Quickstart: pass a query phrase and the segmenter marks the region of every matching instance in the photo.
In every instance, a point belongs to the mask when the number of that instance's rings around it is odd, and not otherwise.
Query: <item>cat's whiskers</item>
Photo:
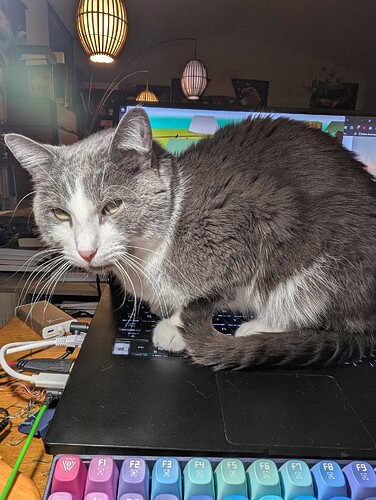
[[[134,260],[134,256],[130,254],[127,254],[120,259],[126,264],[132,269],[133,269],[138,276],[139,271],[143,277],[149,282],[152,288],[157,299],[158,303],[162,316],[167,317],[169,309],[163,297],[158,289],[156,281],[154,277],[143,265],[138,263]]]
[[[10,224],[15,216],[18,209],[21,204],[26,198],[35,194],[36,192],[37,191],[32,191],[23,196],[22,198],[17,204],[13,211],[12,215],[8,223],[8,225]]]
[[[137,297],[134,285],[129,275],[123,266],[117,261],[115,261],[115,265],[118,270],[120,273],[124,281],[124,289],[128,289],[126,287],[126,283],[129,282],[131,287],[133,291],[133,295],[134,299],[132,311],[130,316],[126,324],[126,326],[133,322],[137,315]],[[124,293],[122,304],[121,302],[120,308],[125,304],[126,300],[126,296]],[[139,307],[142,300],[142,292],[141,290],[141,295],[139,299]]]
[[[46,296],[46,300],[50,300],[54,293],[56,287],[60,279],[71,267],[69,263],[65,262],[60,266],[48,277],[46,282],[41,288],[34,302],[38,302],[42,296]]]
[[[204,292],[199,288],[186,277],[176,266],[176,265],[163,254],[162,253],[155,250],[149,249],[149,248],[132,245],[128,245],[128,248],[131,248],[145,251],[150,252],[156,255],[157,256],[162,256],[163,260],[165,260],[170,266],[176,270],[186,283],[190,285],[191,287],[195,289],[195,291],[201,294]]]
[[[59,266],[67,261],[61,256],[57,256],[49,261],[47,264],[44,263],[40,265],[34,270],[32,272],[26,281],[24,285],[22,290],[20,299],[24,300],[25,298],[30,292],[31,287],[34,286],[34,287],[38,286],[46,275],[51,272]],[[34,281],[38,278],[37,282]],[[37,277],[42,274],[39,278]]]

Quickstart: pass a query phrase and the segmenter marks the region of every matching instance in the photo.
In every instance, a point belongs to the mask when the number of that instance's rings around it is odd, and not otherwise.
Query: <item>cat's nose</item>
[[[79,255],[86,261],[90,263],[96,254],[97,252],[97,250],[89,250],[85,251],[78,251]]]

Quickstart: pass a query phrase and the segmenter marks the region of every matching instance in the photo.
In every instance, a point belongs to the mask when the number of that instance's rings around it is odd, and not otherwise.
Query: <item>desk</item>
[[[43,441],[38,438],[33,438],[29,448],[21,465],[20,471],[33,480],[42,496],[53,457],[45,453]],[[8,425],[9,432],[5,431],[1,434],[0,449],[0,454],[5,462],[12,467],[13,467],[26,439],[26,435],[18,431],[18,425],[28,417],[18,417],[11,420],[11,427]],[[0,329],[0,342],[1,346],[10,342],[19,341],[42,340],[37,334],[17,318],[14,318]],[[19,396],[11,397],[10,394],[9,382],[12,378],[8,377],[0,380],[0,407],[8,409],[10,415],[16,415],[20,409],[27,405],[28,398],[24,396]],[[33,351],[33,357],[57,357],[64,352],[64,348],[53,347],[47,350]],[[27,350],[23,352],[8,356],[7,360],[18,359],[29,354]]]

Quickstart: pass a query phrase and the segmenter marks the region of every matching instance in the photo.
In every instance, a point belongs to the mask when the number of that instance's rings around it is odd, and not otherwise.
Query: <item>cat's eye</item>
[[[71,219],[71,217],[69,213],[62,209],[58,208],[54,208],[52,211],[54,215],[58,220],[63,221],[70,221]]]
[[[122,204],[122,200],[113,200],[105,205],[102,211],[103,214],[106,215],[112,215],[116,213],[118,211]]]

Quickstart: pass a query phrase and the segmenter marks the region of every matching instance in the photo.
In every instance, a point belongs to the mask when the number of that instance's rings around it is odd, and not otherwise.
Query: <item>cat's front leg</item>
[[[168,318],[162,320],[158,322],[154,330],[153,335],[153,343],[155,346],[171,352],[179,352],[184,350],[186,346],[181,333],[180,328],[182,324],[180,317],[180,310]]]

